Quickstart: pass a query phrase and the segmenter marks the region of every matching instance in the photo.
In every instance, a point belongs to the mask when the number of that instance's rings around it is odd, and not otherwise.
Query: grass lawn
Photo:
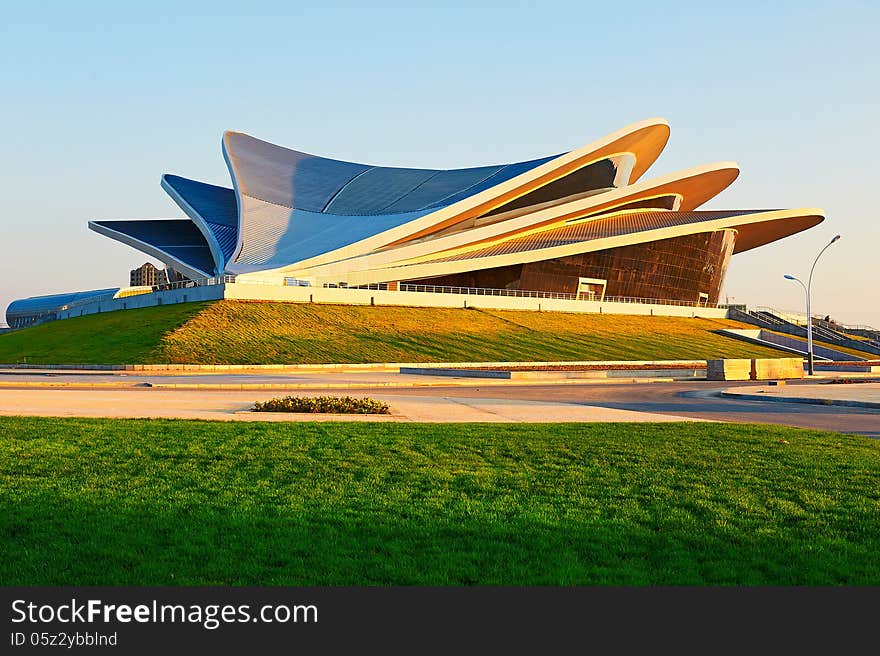
[[[779,357],[791,354],[750,344],[711,332],[724,327],[743,326],[733,321],[671,317],[461,309],[316,305],[222,301],[213,305],[164,338],[162,347],[168,362],[188,362],[195,356],[202,363],[314,363],[460,361],[521,361],[703,359],[718,357]]]
[[[156,420],[108,420],[2,417],[0,423],[0,580],[5,585],[581,585],[880,585],[880,442],[855,436],[759,425],[684,423],[655,424],[433,425],[370,423],[247,423]]]
[[[0,335],[0,361],[63,364],[110,364],[165,363],[215,364],[514,361],[627,360],[790,357],[789,353],[748,343],[713,332],[724,327],[748,327],[735,321],[694,318],[463,309],[357,306],[223,301],[155,307],[74,318]]]
[[[163,337],[211,304],[206,302],[190,303],[119,311],[80,317],[48,323],[0,335],[0,363],[81,364],[125,364],[160,361],[162,356],[156,351]]]

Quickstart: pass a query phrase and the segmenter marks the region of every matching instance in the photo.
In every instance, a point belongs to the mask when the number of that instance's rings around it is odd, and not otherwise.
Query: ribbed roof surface
[[[401,225],[523,173],[554,158],[548,157],[515,164],[447,170],[383,167],[334,160],[287,149],[240,133],[227,132],[224,137],[224,150],[239,196],[239,253],[224,268],[234,274],[283,266],[341,248]]]
[[[238,233],[237,226],[232,226],[206,221],[207,224],[218,244],[224,257],[224,261],[229,261],[235,249]]]
[[[176,219],[172,220],[97,221],[93,223],[148,245],[166,254],[188,266],[199,271],[209,273],[214,270],[214,260],[204,236],[190,219]]]
[[[286,208],[282,211],[275,205],[244,197],[243,202],[248,211],[248,228],[243,230],[241,251],[234,262],[227,264],[227,272],[238,274],[268,268],[284,266],[293,262],[315,256],[355,242],[419,217],[427,212],[404,214],[365,216],[337,216]]]
[[[371,168],[367,165],[340,161],[316,156],[289,149],[239,133],[229,132],[224,136],[224,150],[240,193],[267,202],[284,207],[301,209],[313,212],[321,212],[339,190],[356,176]]]
[[[46,314],[85,300],[98,300],[104,297],[111,299],[120,288],[108,288],[110,289],[92,290],[32,297],[16,300],[9,304],[6,311],[7,323],[12,318],[19,316]]]
[[[474,251],[431,260],[430,262],[447,262],[510,254],[533,250],[537,250],[658,229],[756,213],[760,210],[733,210],[729,211],[697,211],[683,212],[661,211],[632,212],[604,218],[598,217],[592,220],[583,221],[523,237],[510,239],[505,242]]]
[[[344,216],[398,214],[442,207],[501,183],[553,159],[559,155],[514,164],[447,170],[405,168],[374,166],[324,158],[284,148],[244,134],[229,132],[225,140],[226,153],[241,193],[260,200],[288,208]]]
[[[173,189],[172,199],[176,195],[189,206],[205,224],[212,238],[216,243],[226,262],[231,257],[236,245],[238,225],[238,210],[234,190],[193,180],[166,173],[163,177],[164,183]]]
[[[166,174],[163,178],[165,182],[172,186],[188,204],[204,218],[214,223],[235,227],[238,222],[238,213],[235,195],[232,189],[185,178],[176,175]]]

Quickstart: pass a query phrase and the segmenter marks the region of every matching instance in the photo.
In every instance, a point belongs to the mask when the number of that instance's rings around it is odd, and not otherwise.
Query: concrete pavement
[[[206,371],[180,372],[107,372],[8,370],[0,370],[0,388],[124,388],[143,387],[177,389],[227,390],[288,390],[307,389],[316,390],[345,387],[349,389],[472,386],[475,379],[463,374],[459,377],[428,377],[423,375],[374,370],[309,371],[268,373],[222,373]],[[555,378],[548,376],[541,379],[529,380],[480,379],[479,384],[483,386],[520,384],[541,381],[545,384],[576,384],[583,382],[575,378]],[[674,380],[669,376],[621,376],[614,378],[614,382],[653,382]]]
[[[167,418],[248,421],[371,421],[440,422],[659,422],[704,420],[667,414],[643,412],[562,402],[496,398],[396,395],[381,391],[368,396],[387,402],[391,410],[391,415],[349,415],[248,412],[256,400],[264,401],[279,394],[263,391],[252,392],[225,390],[210,391],[142,388],[114,389],[0,388],[0,415],[61,416],[131,418]],[[293,395],[313,395],[303,391],[293,391]],[[349,394],[345,389],[335,395]]]
[[[727,389],[722,392],[723,396],[743,399],[790,403],[803,403],[823,405],[833,405],[880,409],[880,382],[856,382],[831,384],[826,382],[809,384],[741,387]]]
[[[867,376],[852,375],[850,383],[823,384],[820,379],[790,382],[780,386],[740,383],[728,389],[703,380],[673,383],[664,378],[627,378],[585,381],[576,379],[548,380],[498,380],[449,377],[437,378],[375,370],[220,372],[60,371],[0,370],[0,414],[21,415],[113,417],[155,417],[205,419],[277,421],[461,421],[488,422],[741,420],[745,419],[855,431],[875,436],[880,428],[880,414],[874,417],[880,405],[880,382],[866,382]],[[287,394],[371,396],[390,403],[392,415],[341,415],[250,413],[253,402]],[[823,407],[862,413],[838,417],[847,425],[835,426],[834,418],[816,414],[828,412]],[[711,407],[711,398],[739,404],[735,407]],[[783,403],[812,403],[815,409]],[[692,404],[696,398],[702,398],[699,409]],[[665,380],[665,385],[645,384]]]

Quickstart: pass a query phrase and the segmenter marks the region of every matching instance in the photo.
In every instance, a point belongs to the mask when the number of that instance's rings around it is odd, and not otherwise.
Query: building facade
[[[382,167],[329,159],[284,148],[241,133],[226,132],[221,145],[233,183],[230,189],[171,175],[162,176],[162,184],[187,217],[173,220],[91,221],[91,229],[139,249],[194,278],[232,275],[242,282],[352,287],[412,284],[551,292],[717,304],[731,256],[817,225],[824,218],[822,210],[698,210],[735,180],[740,170],[734,162],[719,162],[648,180],[641,179],[666,145],[670,129],[664,120],[654,119],[637,123],[571,152],[516,163],[449,170]]]
[[[157,268],[151,262],[147,262],[139,267],[130,271],[130,286],[156,286],[166,284],[168,281],[165,270]]]
[[[629,126],[570,152],[513,163],[447,170],[385,167],[330,159],[285,148],[242,133],[225,132],[221,147],[232,181],[226,188],[167,173],[160,182],[185,216],[170,219],[98,220],[89,222],[90,229],[135,248],[191,280],[208,279],[281,286],[340,287],[396,290],[470,288],[516,294],[549,293],[590,300],[600,299],[707,305],[718,303],[731,257],[815,226],[824,220],[824,212],[817,208],[704,210],[699,208],[732,184],[740,172],[736,162],[723,161],[653,178],[644,176],[665,147],[671,130],[665,120],[652,118]],[[151,284],[145,271],[131,278],[132,284]]]

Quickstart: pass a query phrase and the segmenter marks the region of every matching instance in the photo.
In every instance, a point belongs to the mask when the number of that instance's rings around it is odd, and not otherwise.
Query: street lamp
[[[808,281],[806,285],[799,279],[789,274],[784,274],[784,278],[798,282],[804,289],[806,297],[807,331],[808,371],[808,375],[814,375],[814,366],[812,332],[811,295],[811,283],[815,267],[818,260],[824,251],[842,237],[838,234],[822,249],[816,257],[810,270]]]

